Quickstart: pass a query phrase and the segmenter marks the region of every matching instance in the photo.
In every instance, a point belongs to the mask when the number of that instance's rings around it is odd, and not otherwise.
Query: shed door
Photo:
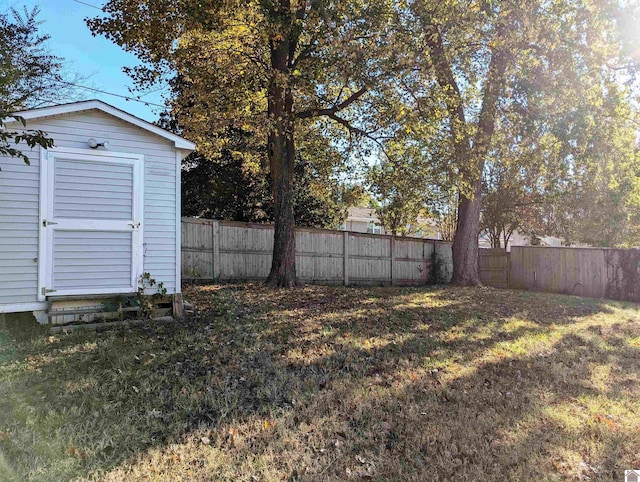
[[[41,221],[46,241],[45,287],[41,295],[75,295],[129,293],[137,291],[138,278],[142,271],[142,243],[143,157],[98,151],[69,149],[49,151],[46,156],[46,200]]]

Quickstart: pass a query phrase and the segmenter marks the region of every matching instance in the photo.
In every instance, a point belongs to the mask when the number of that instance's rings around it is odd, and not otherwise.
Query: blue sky
[[[72,0],[0,0],[0,11],[5,11],[12,7],[21,10],[24,5],[30,9],[37,5],[40,9],[39,19],[43,22],[39,31],[50,35],[49,46],[53,54],[64,58],[71,78],[76,72],[85,78],[84,85],[121,95],[130,96],[128,89],[133,84],[128,76],[122,72],[122,66],[135,66],[138,62],[134,56],[125,52],[116,45],[102,37],[93,37],[83,20],[87,17],[92,17],[101,15],[100,10],[83,5]],[[86,99],[97,98],[146,120],[153,121],[157,119],[160,108],[97,93],[79,90],[80,95]],[[160,93],[151,93],[142,98],[155,104],[163,104]],[[103,4],[100,0],[81,0],[99,7]]]

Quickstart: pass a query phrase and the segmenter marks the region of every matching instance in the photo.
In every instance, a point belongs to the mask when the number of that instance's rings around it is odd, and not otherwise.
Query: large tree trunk
[[[296,283],[295,248],[295,228],[293,198],[293,177],[295,154],[295,146],[293,138],[293,132],[286,132],[285,138],[273,132],[269,137],[269,158],[270,156],[272,190],[275,208],[275,222],[273,256],[271,270],[266,282],[267,286],[278,287],[293,287]]]
[[[452,249],[453,259],[453,276],[452,283],[460,285],[477,285],[481,284],[477,263],[478,263],[478,239],[481,202],[480,196],[481,182],[477,182],[473,199],[460,194],[457,225]]]
[[[276,35],[270,41],[272,76],[268,91],[268,110],[270,126],[268,138],[268,153],[272,191],[275,209],[275,224],[273,253],[271,270],[266,282],[267,287],[293,287],[296,283],[295,250],[295,228],[293,198],[293,185],[295,158],[295,144],[294,137],[295,119],[293,111],[293,94],[289,85],[287,73],[291,59],[293,38],[288,34]],[[281,0],[281,9],[276,12],[276,16],[289,12],[289,0]]]
[[[269,153],[271,179],[275,210],[275,222],[273,256],[271,270],[266,282],[267,286],[278,287],[293,287],[296,283],[295,248],[295,227],[293,197],[293,184],[295,157],[294,128],[293,116],[285,114],[281,128],[273,131],[269,134]],[[289,113],[292,102],[291,93],[285,91],[283,102],[284,110]]]

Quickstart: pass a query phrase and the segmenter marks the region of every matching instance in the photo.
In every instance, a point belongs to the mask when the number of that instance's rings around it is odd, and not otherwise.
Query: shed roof
[[[13,114],[28,121],[46,117],[69,114],[91,110],[96,110],[101,111],[173,142],[176,149],[180,149],[192,151],[195,150],[196,145],[192,142],[124,111],[97,99],[64,104],[26,110]]]

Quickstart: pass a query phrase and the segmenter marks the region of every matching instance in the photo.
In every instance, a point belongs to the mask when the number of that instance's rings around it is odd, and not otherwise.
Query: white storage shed
[[[17,113],[27,121],[27,128],[44,130],[54,141],[54,148],[25,150],[31,165],[18,158],[0,157],[0,314],[47,310],[52,299],[75,299],[135,293],[142,273],[164,284],[168,294],[180,294],[181,160],[196,147],[193,143],[103,102],[92,100],[35,109]]]

